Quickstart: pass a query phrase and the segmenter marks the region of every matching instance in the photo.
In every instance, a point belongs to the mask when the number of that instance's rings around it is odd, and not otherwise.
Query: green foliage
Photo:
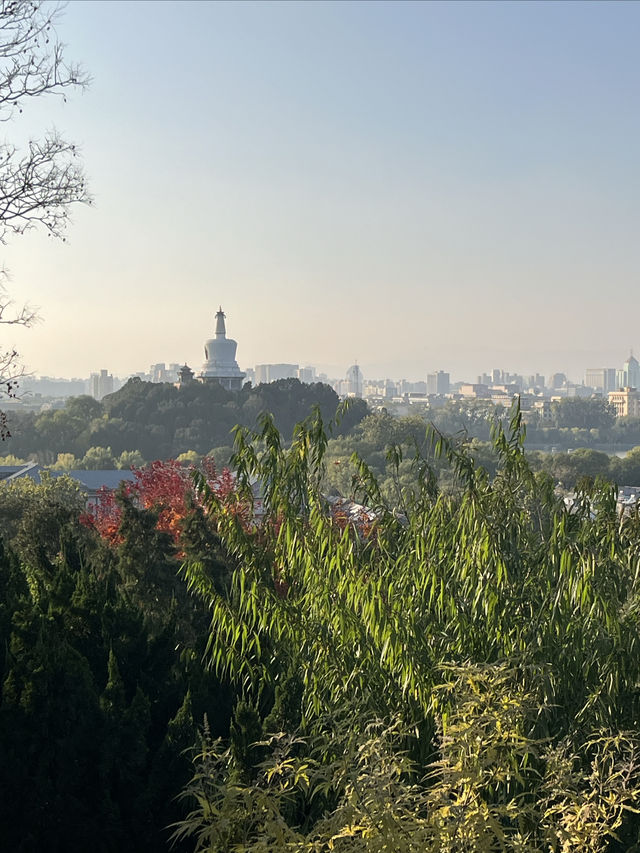
[[[202,459],[202,455],[195,451],[191,450],[182,453],[177,456],[177,461],[189,465],[199,465]]]
[[[137,452],[145,460],[176,458],[184,453],[207,454],[213,447],[217,465],[223,467],[229,460],[224,451],[232,444],[232,430],[238,424],[254,427],[260,414],[268,410],[273,414],[276,425],[287,438],[291,436],[297,422],[307,416],[314,406],[319,406],[325,420],[333,418],[339,403],[337,395],[329,386],[319,383],[308,385],[292,379],[246,388],[235,394],[214,383],[192,382],[178,389],[173,384],[149,383],[132,378],[118,391],[98,402],[87,396],[70,399],[63,409],[36,414],[30,413],[12,415],[10,449],[15,455],[36,456],[41,464],[55,464],[58,454],[72,454],[81,461],[80,467],[128,467],[139,462],[125,462],[121,454]],[[366,404],[360,399],[344,411],[338,432],[349,432],[367,413]]]
[[[263,740],[259,746],[267,755],[250,778],[238,777],[235,751],[207,738],[196,761],[197,772],[184,795],[196,806],[176,830],[175,838],[194,838],[195,850],[213,853],[273,853],[286,850],[307,853],[324,850],[419,853],[464,853],[568,851],[590,853],[606,850],[640,795],[640,743],[628,735],[594,737],[584,744],[584,755],[572,754],[565,741],[554,747],[528,736],[536,703],[517,686],[519,676],[503,666],[466,666],[450,669],[447,681],[434,689],[438,736],[433,759],[422,776],[404,748],[409,732],[397,723],[372,722],[354,732],[348,716],[327,718],[314,735],[278,733]],[[300,817],[318,800],[326,806],[311,822]]]
[[[611,428],[615,421],[615,410],[604,398],[565,398],[552,404],[552,413],[554,425],[558,427],[592,429],[599,429],[606,430]]]
[[[116,468],[123,470],[128,470],[134,467],[139,468],[143,467],[145,465],[145,461],[139,451],[134,450],[132,451],[123,451],[117,459],[116,462]]]
[[[5,455],[7,456],[0,457],[0,466],[16,466],[25,464],[26,460],[16,456],[12,454]]]
[[[84,455],[80,467],[89,470],[93,470],[116,469],[116,462],[111,447],[90,447]]]
[[[55,463],[49,467],[54,470],[66,470],[66,471],[79,469],[83,467],[82,461],[77,459],[72,453],[58,453]]]
[[[206,455],[213,458],[216,466],[217,470],[221,470],[229,465],[229,462],[233,453],[233,448],[230,444],[219,447],[212,448]]]
[[[355,455],[352,465],[355,496],[376,514],[362,522],[336,519],[323,496],[330,447],[318,414],[298,427],[288,449],[268,418],[254,435],[238,430],[234,460],[240,488],[263,497],[264,522],[248,527],[202,486],[223,547],[234,555],[238,564],[227,593],[218,594],[195,563],[186,568],[188,580],[212,610],[208,656],[219,675],[233,679],[251,707],[259,709],[294,672],[297,721],[285,722],[295,766],[306,749],[295,745],[301,736],[323,774],[345,750],[345,731],[365,753],[371,747],[371,721],[400,733],[408,765],[395,745],[384,762],[360,770],[365,791],[370,771],[376,799],[330,825],[334,835],[299,834],[301,826],[331,818],[336,800],[353,809],[352,790],[329,785],[320,816],[302,779],[278,789],[281,771],[266,763],[254,780],[232,785],[233,751],[205,755],[194,794],[200,805],[182,829],[201,838],[203,850],[365,849],[400,850],[406,821],[407,850],[602,850],[614,830],[637,843],[638,825],[630,808],[637,794],[637,782],[624,789],[626,771],[636,780],[637,749],[633,732],[640,728],[640,632],[638,618],[639,519],[617,517],[613,489],[585,482],[571,511],[555,495],[549,477],[535,476],[526,459],[520,411],[515,408],[506,427],[498,420],[492,430],[493,475],[475,461],[470,445],[429,431],[426,456],[418,447],[411,461],[412,490],[388,501],[370,467]],[[448,464],[457,489],[448,495],[435,484],[431,460]],[[342,719],[342,733],[331,748],[326,738],[326,719]],[[242,800],[248,817],[245,835],[236,836],[235,811]],[[406,456],[391,445],[386,462],[398,472]],[[207,804],[222,822],[208,819],[201,790],[207,791]],[[406,781],[428,777],[417,792]],[[554,789],[560,764],[567,773]],[[436,838],[433,820],[443,809]],[[372,826],[369,813],[381,815]]]
[[[60,552],[63,546],[65,527],[84,510],[84,497],[75,481],[66,476],[52,477],[44,472],[40,484],[29,478],[20,478],[0,487],[0,533],[15,550],[26,565],[32,568],[51,566],[51,562]]]
[[[107,851],[157,851],[168,847],[167,824],[184,815],[175,798],[189,778],[189,760],[183,753],[196,739],[196,724],[207,714],[214,735],[227,734],[235,695],[202,665],[209,617],[206,608],[188,596],[171,539],[156,533],[154,515],[130,506],[123,518],[120,549],[108,549],[77,521],[85,502],[69,478],[45,478],[40,486],[27,478],[0,488],[0,524],[12,551],[0,546],[0,790],[1,849],[16,851],[55,850],[76,853],[95,847]],[[202,557],[194,536],[186,545],[193,557]],[[221,564],[225,557],[219,546],[216,559]],[[218,565],[220,578],[230,571]]]

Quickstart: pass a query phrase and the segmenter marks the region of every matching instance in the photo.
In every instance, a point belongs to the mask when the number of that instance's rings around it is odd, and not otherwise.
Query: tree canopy
[[[193,837],[202,851],[349,850],[461,851],[630,850],[640,839],[635,803],[640,795],[640,710],[637,603],[638,518],[617,516],[613,492],[606,486],[584,490],[571,510],[556,496],[548,478],[533,475],[524,453],[520,414],[514,413],[509,429],[494,427],[495,477],[478,467],[464,445],[433,433],[433,452],[447,460],[461,488],[452,496],[438,490],[428,460],[418,455],[414,461],[419,488],[405,499],[403,511],[384,497],[369,467],[353,460],[360,501],[375,512],[366,527],[331,515],[322,491],[327,440],[317,419],[299,427],[289,449],[266,420],[258,434],[240,439],[234,461],[241,485],[258,481],[266,513],[259,528],[241,525],[202,484],[222,540],[239,559],[229,595],[222,597],[210,588],[195,562],[186,569],[191,583],[212,610],[208,655],[217,672],[235,681],[245,700],[229,744],[206,741],[187,793],[193,811],[178,826],[178,838]]]
[[[220,449],[218,464],[227,463],[233,441],[233,430],[236,425],[254,426],[260,412],[271,411],[282,434],[290,437],[297,422],[307,416],[315,405],[327,421],[335,417],[339,402],[338,396],[329,386],[319,383],[307,385],[291,379],[245,388],[239,393],[229,392],[218,384],[194,382],[178,388],[171,384],[153,383],[130,379],[120,390],[98,402],[86,396],[70,399],[62,409],[12,416],[12,437],[7,446],[7,451],[23,457],[34,457],[44,464],[54,464],[59,454],[71,454],[81,461],[93,447],[93,458],[82,463],[83,467],[97,467],[99,456],[104,467],[124,466],[124,454],[136,453],[144,460],[175,458],[181,454],[191,452],[201,456]],[[357,401],[344,414],[334,433],[341,434],[347,431],[366,414],[367,408],[363,401]]]

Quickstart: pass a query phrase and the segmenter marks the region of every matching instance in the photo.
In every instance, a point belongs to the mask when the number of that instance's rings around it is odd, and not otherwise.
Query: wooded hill
[[[3,445],[4,452],[22,458],[34,458],[43,464],[54,464],[59,454],[70,454],[80,460],[92,448],[109,448],[111,457],[136,452],[145,460],[176,458],[185,451],[229,457],[233,441],[232,430],[238,424],[254,428],[259,413],[270,411],[283,435],[290,438],[295,424],[309,415],[315,405],[328,422],[335,416],[340,399],[331,387],[322,383],[304,384],[293,378],[241,389],[238,393],[229,392],[216,383],[193,382],[180,388],[166,383],[150,383],[131,378],[120,390],[98,402],[86,396],[70,399],[64,408],[41,413],[12,414],[10,422],[11,437]],[[337,429],[336,434],[346,432],[363,417],[367,410],[364,401],[355,401]],[[94,467],[116,467],[97,462]],[[68,470],[75,464],[66,464]]]

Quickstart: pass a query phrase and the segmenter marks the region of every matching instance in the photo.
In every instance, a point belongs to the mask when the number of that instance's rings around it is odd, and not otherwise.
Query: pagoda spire
[[[226,338],[225,315],[220,305],[218,312],[216,314],[216,325],[215,332],[216,338]]]

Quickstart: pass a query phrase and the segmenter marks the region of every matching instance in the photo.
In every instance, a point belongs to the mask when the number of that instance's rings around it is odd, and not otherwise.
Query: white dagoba
[[[199,378],[203,381],[215,381],[228,390],[236,391],[241,389],[246,374],[240,370],[236,360],[236,353],[237,345],[236,341],[226,337],[225,316],[221,306],[216,314],[215,337],[206,341],[205,346],[205,362]]]

